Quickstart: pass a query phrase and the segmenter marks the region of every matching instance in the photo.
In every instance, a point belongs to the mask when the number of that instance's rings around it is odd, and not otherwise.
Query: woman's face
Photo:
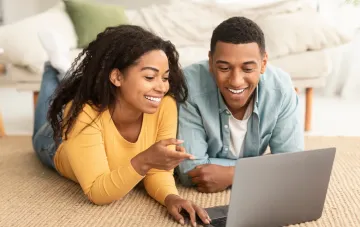
[[[118,98],[121,102],[125,102],[127,107],[131,107],[140,112],[151,114],[156,112],[159,106],[161,101],[169,89],[169,84],[168,80],[169,76],[169,68],[168,59],[165,53],[160,50],[154,50],[145,54],[138,59],[136,63],[129,67],[122,73],[118,70],[114,70],[111,72],[110,79],[115,86],[119,87]]]

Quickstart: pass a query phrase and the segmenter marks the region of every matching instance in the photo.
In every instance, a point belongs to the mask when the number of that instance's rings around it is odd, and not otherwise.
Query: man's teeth
[[[228,88],[228,90],[232,92],[233,93],[237,94],[242,93],[245,89],[236,90]]]
[[[156,102],[160,102],[161,100],[161,98],[157,98],[148,96],[145,96],[146,99]]]

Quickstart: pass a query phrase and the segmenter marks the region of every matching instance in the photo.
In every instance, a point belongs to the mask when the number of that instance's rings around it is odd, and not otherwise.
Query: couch
[[[327,53],[329,49],[345,45],[351,41],[351,33],[330,25],[321,17],[313,7],[301,0],[276,0],[268,4],[250,8],[241,4],[231,3],[231,8],[226,3],[221,4],[213,1],[203,2],[195,2],[190,0],[176,1],[172,0],[167,4],[145,6],[138,9],[124,10],[130,23],[142,26],[172,41],[179,51],[181,65],[186,66],[194,62],[207,58],[212,30],[219,22],[229,17],[242,15],[254,20],[263,30],[266,37],[267,51],[269,55],[270,63],[282,68],[290,74],[294,85],[297,91],[305,90],[306,96],[305,119],[305,131],[309,131],[311,127],[311,117],[313,89],[325,86],[327,76],[332,69],[332,63]],[[4,48],[5,52],[0,59],[9,63],[8,71],[18,90],[32,91],[36,100],[40,85],[43,63],[48,59],[37,37],[37,31],[45,27],[56,28],[62,35],[71,50],[70,56],[73,60],[81,50],[77,46],[77,35],[71,19],[67,13],[64,5],[61,0],[58,4],[46,11],[14,23],[0,27],[0,47]]]

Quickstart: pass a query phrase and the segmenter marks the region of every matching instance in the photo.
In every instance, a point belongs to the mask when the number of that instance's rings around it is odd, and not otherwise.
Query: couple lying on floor
[[[34,149],[42,163],[54,169],[61,175],[78,183],[91,202],[98,204],[108,204],[123,197],[142,180],[148,194],[166,207],[171,215],[183,225],[184,220],[180,213],[183,208],[188,212],[194,226],[196,213],[204,223],[209,223],[210,219],[205,210],[194,203],[179,196],[173,174],[175,170],[182,184],[186,186],[194,186],[198,191],[207,193],[225,190],[231,186],[236,159],[262,155],[269,145],[272,153],[303,151],[304,147],[303,129],[300,123],[298,99],[289,75],[280,69],[267,64],[264,35],[261,29],[251,20],[241,17],[234,17],[222,22],[213,30],[208,60],[196,63],[181,69],[179,65],[179,56],[173,44],[137,26],[129,25],[108,28],[86,47],[72,65],[68,62],[67,53],[61,46],[61,42],[54,33],[44,32],[38,35],[49,55],[50,63],[46,63],[36,109],[33,142]]]

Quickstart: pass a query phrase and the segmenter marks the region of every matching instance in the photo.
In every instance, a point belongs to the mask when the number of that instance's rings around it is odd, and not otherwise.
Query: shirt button
[[[228,148],[226,146],[225,151],[228,151]]]
[[[224,125],[224,128],[227,129],[228,129],[228,125]]]
[[[228,114],[230,114],[228,110],[227,109],[226,114],[230,115]]]

